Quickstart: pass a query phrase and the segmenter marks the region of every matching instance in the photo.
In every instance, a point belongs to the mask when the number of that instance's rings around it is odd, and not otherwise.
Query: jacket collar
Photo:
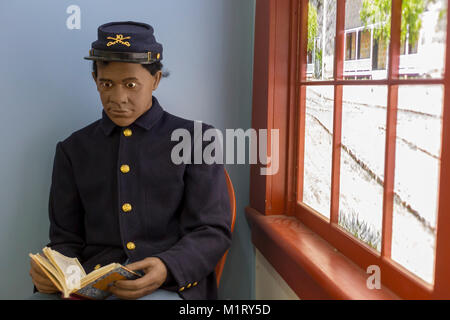
[[[133,123],[139,126],[146,130],[149,130],[161,117],[164,111],[160,105],[156,97],[152,96],[152,107],[143,114]],[[102,118],[100,122],[100,125],[107,136],[109,136],[117,125],[110,119],[104,110],[102,112]]]

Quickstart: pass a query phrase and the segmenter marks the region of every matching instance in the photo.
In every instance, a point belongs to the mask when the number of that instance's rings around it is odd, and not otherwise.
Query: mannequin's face
[[[92,74],[96,83],[98,92],[99,92],[103,107],[109,118],[117,125],[121,127],[126,127],[135,122],[138,118],[152,107],[152,92],[158,88],[162,73],[159,70],[153,77],[141,64],[118,62],[110,62],[105,64],[100,61],[97,64],[97,78]]]

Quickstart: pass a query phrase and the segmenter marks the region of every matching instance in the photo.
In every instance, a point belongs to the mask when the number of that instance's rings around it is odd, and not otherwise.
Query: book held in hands
[[[51,248],[45,247],[40,254],[29,254],[31,258],[49,278],[56,287],[63,295],[64,298],[78,298],[94,300],[103,300],[111,295],[107,287],[114,282],[120,280],[134,280],[140,278],[141,275],[125,267],[118,263],[112,263],[102,267],[87,274],[81,265],[77,258],[73,258],[67,257]]]

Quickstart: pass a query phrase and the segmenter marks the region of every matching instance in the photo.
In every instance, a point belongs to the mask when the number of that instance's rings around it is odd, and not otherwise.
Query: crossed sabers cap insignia
[[[111,37],[107,37],[107,39],[111,40],[115,40],[114,41],[108,42],[107,45],[109,47],[115,45],[119,43],[128,47],[130,47],[131,46],[129,42],[123,40],[131,39],[131,37],[125,37],[121,34],[118,35],[117,34],[115,38]]]

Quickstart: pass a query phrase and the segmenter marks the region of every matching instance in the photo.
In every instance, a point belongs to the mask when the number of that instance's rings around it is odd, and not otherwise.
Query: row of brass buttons
[[[185,290],[186,289],[190,289],[188,288],[194,287],[198,285],[198,282],[193,282],[195,283],[190,283],[187,285],[185,286],[187,287],[182,287],[178,290],[181,292]]]
[[[132,205],[128,203],[125,203],[122,207],[123,212],[127,213],[132,211]],[[120,171],[125,174],[129,173],[130,171],[131,170],[129,165],[124,164],[124,165],[121,166]],[[128,242],[126,246],[128,250],[130,250],[131,251],[136,249],[136,247],[135,243],[131,242]],[[123,132],[124,136],[127,137],[131,137],[132,135],[133,134],[131,129],[125,129]]]
[[[195,283],[189,283],[186,287],[182,287],[178,290],[181,292],[192,287],[198,286],[198,282],[193,282]],[[127,203],[122,206],[122,210],[126,213],[132,211],[132,205]],[[127,165],[122,165],[120,169],[122,173],[126,174],[130,172],[131,168]],[[123,133],[125,137],[128,137],[132,136],[132,130],[130,129],[124,129]],[[136,249],[136,245],[132,242],[128,242],[127,245],[127,249],[130,250],[134,250]],[[96,269],[100,268],[100,265],[98,265],[94,268]]]

